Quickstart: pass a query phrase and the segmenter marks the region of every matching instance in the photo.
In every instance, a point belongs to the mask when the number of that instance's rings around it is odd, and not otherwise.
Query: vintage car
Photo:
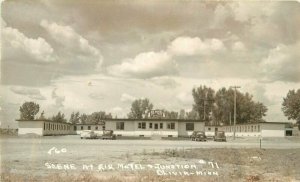
[[[116,139],[116,135],[114,133],[113,135],[113,130],[103,130],[103,135],[98,138],[100,138],[104,140],[106,139],[115,140]]]
[[[85,130],[81,132],[80,137],[82,139],[97,139],[98,137],[96,133],[93,131]]]
[[[217,131],[215,132],[214,141],[221,141],[222,143],[222,141],[226,142],[226,138],[225,133],[224,131]]]
[[[201,131],[194,131],[190,137],[192,141],[206,141],[207,139],[206,134],[205,136],[205,132]]]

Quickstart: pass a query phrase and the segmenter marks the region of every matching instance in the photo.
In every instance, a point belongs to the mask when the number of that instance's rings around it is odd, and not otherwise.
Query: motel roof
[[[155,118],[137,119],[119,118],[111,118],[107,119],[103,119],[101,120],[105,122],[114,121],[127,121],[131,122],[136,121],[152,121],[171,122],[205,122],[202,120],[184,119],[171,119],[159,118]],[[58,122],[47,119],[38,119],[30,120],[20,119],[15,120],[18,121],[22,122],[31,121],[43,121],[55,123],[68,124],[73,124],[71,123],[66,123]],[[86,124],[82,124],[78,123],[75,125],[86,125]],[[87,124],[89,125],[95,125],[95,123],[91,124]],[[98,124],[96,125],[100,125],[102,124]]]
[[[38,121],[36,122],[40,121],[49,122],[63,124],[71,124],[73,123],[64,122],[60,122],[54,121],[47,119],[37,119],[31,120],[21,119],[17,119],[15,120],[20,122],[33,121]]]
[[[172,122],[203,122],[205,121],[199,120],[194,120],[190,119],[192,120],[182,119],[172,119],[158,118],[154,118],[138,119],[134,119],[122,118],[124,119],[120,118],[111,118],[109,119],[103,119],[101,120],[105,122],[114,121],[126,121],[130,122],[137,121],[143,122],[144,121],[154,121],[169,122],[167,121]]]
[[[290,122],[260,122],[254,123],[255,122],[251,123],[244,123],[236,124],[236,126],[250,125],[261,124],[290,124]],[[234,126],[234,124],[230,125],[206,125],[206,127],[223,127]]]

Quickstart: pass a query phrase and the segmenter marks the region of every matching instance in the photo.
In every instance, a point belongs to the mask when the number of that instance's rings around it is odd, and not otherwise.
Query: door
[[[154,129],[157,130],[158,128],[158,123],[155,123],[154,125]]]

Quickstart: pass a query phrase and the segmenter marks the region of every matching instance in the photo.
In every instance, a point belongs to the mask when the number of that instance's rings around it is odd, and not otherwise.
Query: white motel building
[[[29,134],[34,134],[42,136],[53,135],[75,135],[87,130],[93,131],[97,133],[102,133],[102,130],[113,130],[115,135],[122,136],[151,137],[153,136],[170,137],[187,137],[191,135],[193,131],[205,131],[207,136],[213,136],[216,131],[225,131],[225,136],[233,136],[234,130],[234,126],[205,126],[204,122],[200,120],[170,119],[150,118],[152,119],[107,119],[103,120],[103,124],[82,124],[60,123],[54,122],[50,120],[41,119],[37,120],[18,120],[18,135]],[[236,124],[236,137],[285,137],[289,131],[287,127],[289,123],[279,122],[259,122],[261,123],[243,124]]]

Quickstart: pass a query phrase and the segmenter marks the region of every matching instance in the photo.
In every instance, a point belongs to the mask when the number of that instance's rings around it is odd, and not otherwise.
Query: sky
[[[89,114],[96,111],[110,112],[119,118],[127,117],[132,101],[139,98],[148,98],[154,104],[154,108],[178,111],[182,109],[191,110],[193,104],[192,89],[204,85],[216,89],[236,85],[241,86],[240,91],[252,94],[254,100],[263,103],[269,108],[265,120],[275,122],[287,121],[281,110],[281,104],[288,91],[300,88],[300,2],[292,2],[266,1],[262,2],[186,1],[174,1],[142,0],[138,1],[54,0],[30,0],[26,1],[8,0],[2,2],[1,7],[1,127],[17,127],[17,120],[19,116],[19,107],[26,101],[34,101],[40,105],[40,111],[45,111],[45,116],[49,117],[61,110],[69,118],[71,112],[76,111]]]

